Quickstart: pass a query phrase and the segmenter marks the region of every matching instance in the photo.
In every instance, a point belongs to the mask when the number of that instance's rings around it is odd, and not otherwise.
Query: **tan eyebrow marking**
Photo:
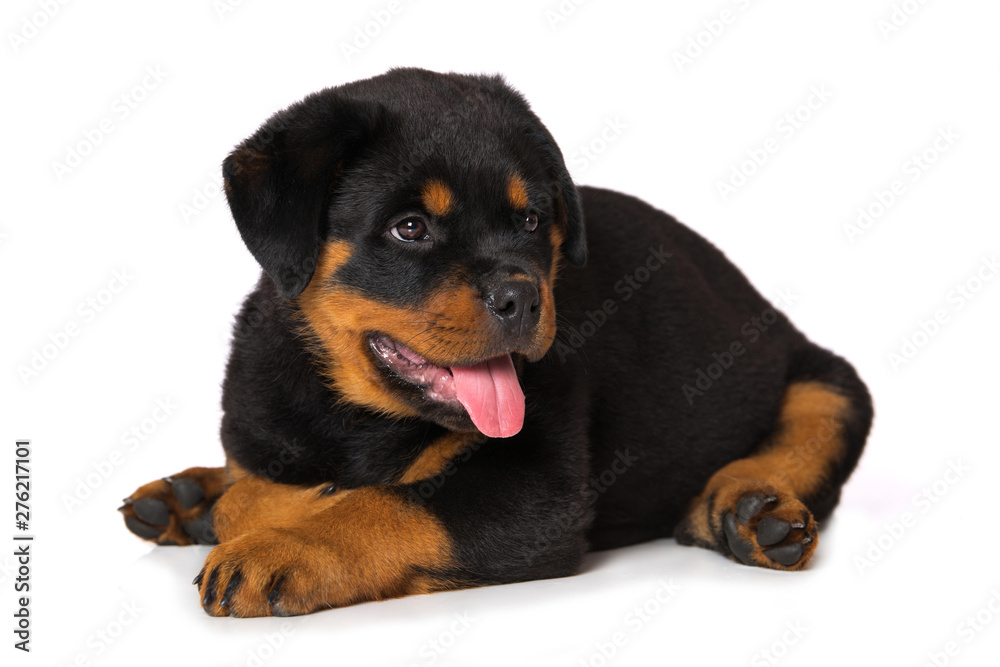
[[[454,208],[454,196],[451,190],[445,182],[439,179],[433,179],[426,182],[422,189],[422,200],[425,208],[434,215],[439,216],[444,216],[451,212]]]
[[[529,202],[527,184],[519,174],[515,173],[508,178],[507,196],[512,206],[517,210],[521,211],[527,209]]]

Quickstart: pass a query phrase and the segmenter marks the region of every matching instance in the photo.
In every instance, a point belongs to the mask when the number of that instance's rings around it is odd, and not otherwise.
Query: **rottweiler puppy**
[[[740,563],[785,571],[805,568],[817,547],[817,524],[832,512],[866,441],[873,413],[867,389],[848,362],[808,341],[714,246],[668,215],[628,195],[573,184],[557,144],[523,98],[500,78],[396,69],[386,74],[315,93],[273,116],[223,161],[224,189],[238,232],[264,271],[238,316],[223,391],[225,468],[192,468],[137,489],[120,508],[132,533],[162,545],[217,544],[195,580],[203,609],[211,615],[282,616],[419,593],[573,575],[589,549],[607,549],[664,537],[714,550]]]

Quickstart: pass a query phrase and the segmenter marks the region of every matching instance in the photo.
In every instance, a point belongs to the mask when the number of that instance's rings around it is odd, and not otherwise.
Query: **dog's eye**
[[[392,228],[391,233],[396,239],[406,242],[411,242],[429,239],[429,236],[426,223],[421,219],[417,217],[408,217],[401,221],[396,226]]]
[[[526,232],[531,233],[535,231],[538,226],[539,220],[537,214],[530,213],[525,216],[524,224],[524,228]]]

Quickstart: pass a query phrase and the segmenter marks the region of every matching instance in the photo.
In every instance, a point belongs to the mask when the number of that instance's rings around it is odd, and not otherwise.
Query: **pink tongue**
[[[451,368],[457,397],[467,411],[476,427],[484,434],[490,437],[509,437],[518,433],[523,425],[525,410],[524,396],[518,381],[510,355],[506,354],[473,366]]]

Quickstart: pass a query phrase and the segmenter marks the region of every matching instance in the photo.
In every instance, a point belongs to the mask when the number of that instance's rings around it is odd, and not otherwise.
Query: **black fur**
[[[561,224],[567,229],[556,292],[560,332],[545,357],[520,369],[528,410],[523,430],[513,438],[487,441],[459,458],[450,474],[397,489],[439,516],[454,541],[459,568],[446,576],[471,583],[499,583],[572,574],[588,548],[608,548],[671,535],[687,506],[717,469],[754,451],[771,433],[786,386],[798,379],[819,379],[843,393],[853,404],[846,455],[829,473],[827,487],[807,502],[818,516],[828,515],[859,456],[872,416],[866,388],[845,361],[811,343],[776,311],[716,248],[668,215],[628,195],[573,185],[554,140],[522,98],[497,78],[438,74],[417,70],[394,70],[383,76],[317,93],[273,117],[226,160],[227,195],[240,233],[266,272],[240,312],[224,388],[222,439],[228,456],[255,474],[289,484],[335,483],[339,489],[392,482],[445,428],[432,419],[387,417],[347,403],[323,379],[321,354],[303,332],[295,298],[311,280],[321,244],[334,238],[348,242],[354,251],[336,279],[363,291],[373,301],[409,306],[419,303],[458,267],[477,289],[498,266],[544,276],[554,258],[545,228]],[[420,208],[419,184],[436,176],[459,192],[455,222],[431,221],[436,241],[430,249],[401,248],[385,235],[394,220]],[[530,236],[513,223],[504,201],[504,177],[514,169],[524,175],[542,227]],[[746,349],[707,389],[691,394],[700,373],[738,342]],[[751,322],[765,314],[774,321],[764,330]]]

